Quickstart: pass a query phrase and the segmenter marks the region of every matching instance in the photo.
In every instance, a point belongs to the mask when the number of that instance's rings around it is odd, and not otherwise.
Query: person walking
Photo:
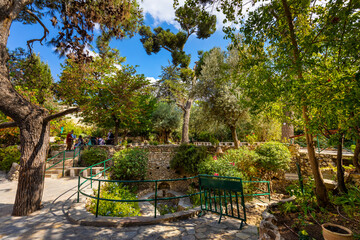
[[[73,138],[73,132],[75,131],[71,130],[72,131],[68,133],[66,139],[67,148],[66,149],[67,151],[71,151],[72,150]]]

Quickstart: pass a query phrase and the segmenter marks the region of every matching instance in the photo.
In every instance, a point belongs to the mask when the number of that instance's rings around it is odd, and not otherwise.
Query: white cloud
[[[95,57],[99,56],[99,54],[91,50],[89,45],[86,45],[84,49],[84,54],[85,52],[88,56]]]
[[[157,26],[163,23],[166,23],[172,25],[178,29],[180,28],[180,26],[175,20],[175,11],[173,7],[173,1],[169,0],[143,0],[140,4],[141,8],[142,7],[145,18],[146,18],[146,14],[148,14],[154,19],[154,23],[153,26]],[[225,18],[225,16],[221,13],[217,12],[214,8],[210,7],[208,10],[217,17],[217,30],[222,30],[223,22]],[[180,6],[184,4],[185,0],[179,0],[179,2]]]
[[[153,77],[146,77],[147,81],[148,79],[152,85],[153,84],[158,80],[160,79],[156,79]]]
[[[173,25],[177,27],[178,25],[175,20],[175,12],[173,8],[173,1],[167,0],[143,0],[140,4],[143,9],[143,12],[146,18],[146,14],[150,14],[155,21],[154,24],[156,26],[162,23],[165,23]],[[180,4],[184,4],[184,0],[180,0]]]

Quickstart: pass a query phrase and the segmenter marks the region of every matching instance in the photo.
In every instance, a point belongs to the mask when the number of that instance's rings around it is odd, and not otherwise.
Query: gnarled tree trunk
[[[10,81],[7,67],[8,53],[6,48],[10,27],[12,22],[23,8],[33,1],[21,0],[0,1],[0,110],[6,115],[12,118],[15,122],[0,124],[0,128],[13,127],[20,127],[21,151],[20,168],[17,192],[13,209],[13,215],[20,216],[29,214],[40,209],[44,183],[44,176],[46,155],[49,144],[49,121],[57,117],[60,117],[75,111],[75,109],[66,110],[63,112],[49,116],[47,110],[32,104],[15,91]]]
[[[43,122],[44,116],[41,114],[32,114],[20,125],[21,145],[21,151],[19,179],[15,202],[12,215],[19,216],[27,215],[41,208],[41,201],[43,193],[45,166],[45,161],[47,152],[49,145],[49,124]]]

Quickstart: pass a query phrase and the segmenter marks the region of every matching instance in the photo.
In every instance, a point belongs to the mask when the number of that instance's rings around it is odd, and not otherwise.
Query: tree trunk
[[[342,148],[343,150],[342,145],[343,136],[342,135],[339,139],[337,153],[337,158],[336,162],[337,168],[337,186],[340,192],[343,193],[347,193],[347,191],[344,180],[344,173],[343,169]]]
[[[319,164],[316,158],[312,135],[310,134],[306,124],[310,123],[309,122],[309,119],[307,113],[307,107],[303,105],[302,113],[303,111],[303,117],[305,121],[305,133],[307,145],[308,154],[309,160],[314,178],[315,182],[315,188],[316,186],[315,193],[318,204],[323,207],[327,206],[329,202],[328,193],[327,195],[327,190],[324,183],[323,177],[320,170]]]
[[[356,169],[357,172],[360,173],[359,155],[360,153],[360,139],[357,139],[356,142],[356,146],[354,152],[353,160],[353,164]]]
[[[20,168],[18,185],[15,202],[12,215],[19,216],[27,215],[35,211],[40,209],[43,192],[44,183],[45,163],[46,156],[49,145],[49,123],[43,123],[43,118],[37,114],[33,114],[20,126],[21,142],[21,149]]]
[[[18,186],[12,214],[16,216],[28,215],[41,208],[41,201],[43,192],[44,182],[45,161],[47,152],[49,145],[49,120],[66,115],[62,113],[49,116],[47,110],[32,104],[15,91],[9,79],[9,73],[6,65],[8,58],[8,53],[6,47],[9,34],[9,30],[12,22],[23,8],[32,1],[25,0],[21,1],[8,1],[0,1],[0,94],[0,111],[14,120],[14,125],[20,128],[21,153]],[[74,112],[65,110],[67,111],[63,111],[67,113]]]
[[[119,128],[119,126],[120,124],[118,119],[116,119],[115,122],[115,126],[114,139],[114,143],[113,143],[115,146],[118,145],[119,131],[120,126]]]
[[[236,127],[234,126],[230,126],[230,128],[232,136],[233,142],[234,140],[235,148],[238,149],[239,147],[239,142],[237,136]]]
[[[164,131],[165,135],[164,143],[169,143],[169,131],[166,130]]]
[[[186,103],[183,109],[183,121],[182,132],[182,136],[181,143],[189,143],[189,126],[190,118],[191,108],[193,100],[194,99],[189,99]]]
[[[282,134],[281,138],[283,142],[289,142],[291,136],[294,136],[294,127],[290,121],[285,121],[282,125]],[[286,113],[285,111],[285,116],[291,118],[292,113],[288,111]]]
[[[327,190],[325,186],[318,162],[316,158],[315,153],[313,142],[313,138],[309,131],[307,127],[310,121],[308,115],[308,110],[305,104],[302,108],[302,114],[304,119],[305,125],[305,131],[307,146],[308,154],[310,163],[314,177],[316,187],[315,192],[316,197],[319,205],[324,207],[329,204],[329,199],[327,194]],[[284,10],[284,12],[288,26],[289,34],[293,51],[293,63],[296,68],[298,80],[303,80],[303,72],[302,68],[303,66],[300,59],[300,51],[298,46],[297,39],[295,31],[295,28],[293,24],[293,17],[289,6],[287,0],[281,0]]]

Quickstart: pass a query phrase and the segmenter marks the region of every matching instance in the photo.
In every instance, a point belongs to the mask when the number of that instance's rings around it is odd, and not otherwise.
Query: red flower
[[[217,160],[217,157],[215,156],[213,156],[213,160]]]
[[[251,133],[254,135],[256,133]]]
[[[214,173],[214,176],[219,176],[219,174],[218,173]]]
[[[235,166],[235,163],[234,162],[230,162],[231,165]]]
[[[332,79],[328,79],[327,82],[330,82],[331,80]]]

